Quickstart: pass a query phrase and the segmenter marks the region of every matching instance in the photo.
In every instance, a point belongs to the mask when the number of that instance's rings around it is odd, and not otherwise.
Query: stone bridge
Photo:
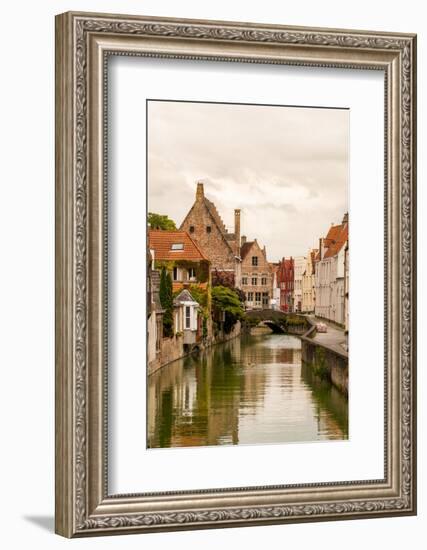
[[[305,316],[293,313],[285,313],[281,311],[269,309],[264,309],[262,310],[252,310],[246,311],[246,322],[249,327],[263,326],[267,326],[275,333],[281,333],[301,335],[308,330],[309,324]]]

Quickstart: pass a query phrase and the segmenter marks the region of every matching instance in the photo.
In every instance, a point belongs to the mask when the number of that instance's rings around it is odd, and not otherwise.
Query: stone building
[[[344,321],[345,331],[348,335],[349,325],[349,244],[348,239],[344,251]]]
[[[240,231],[240,209],[234,209],[234,233],[229,233],[214,204],[204,195],[204,184],[200,181],[197,185],[195,202],[185,217],[180,227],[180,231],[186,231],[202,250],[211,263],[211,270],[213,274],[219,274],[227,277],[232,286],[241,287]]]
[[[302,277],[302,313],[310,313],[314,312],[315,308],[315,260],[318,249],[310,249],[307,254],[305,268]]]
[[[240,254],[242,263],[241,264],[241,287],[245,294],[245,305],[247,309],[269,309],[272,296],[272,273],[271,266],[267,259],[267,254],[265,246],[261,248],[256,239],[253,241],[247,241],[245,236],[242,236]]]
[[[294,308],[296,312],[302,312],[302,279],[303,273],[305,269],[306,258],[302,256],[294,257]]]
[[[319,251],[317,257],[315,279],[315,290],[316,296],[315,311],[315,315],[335,322],[343,326],[345,326],[345,250],[348,239],[348,214],[345,215],[341,224],[331,226],[325,238],[319,239]]]

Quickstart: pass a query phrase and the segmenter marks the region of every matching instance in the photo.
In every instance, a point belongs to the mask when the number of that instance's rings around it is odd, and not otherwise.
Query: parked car
[[[324,323],[318,323],[317,322],[316,327],[317,332],[322,333],[326,333],[327,331],[327,325]]]

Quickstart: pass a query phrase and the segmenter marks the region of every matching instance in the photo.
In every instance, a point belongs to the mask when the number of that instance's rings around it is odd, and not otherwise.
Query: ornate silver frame
[[[56,532],[67,537],[188,529],[406,515],[416,514],[416,260],[416,199],[415,195],[416,157],[416,36],[409,34],[288,27],[228,22],[185,20],[85,13],[66,13],[56,17],[56,493]],[[132,55],[257,63],[290,64],[324,67],[366,68],[385,72],[386,254],[386,366],[385,479],[271,487],[245,487],[240,489],[148,494],[108,495],[106,479],[106,365],[105,210],[106,99],[105,60],[108,55]]]

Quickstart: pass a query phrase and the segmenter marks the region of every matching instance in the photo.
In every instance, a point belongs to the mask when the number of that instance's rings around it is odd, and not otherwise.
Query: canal
[[[212,347],[200,354],[178,360],[164,367],[148,378],[148,399],[147,444],[148,448],[219,445],[255,444],[348,439],[348,400],[327,382],[312,375],[310,368],[301,362],[301,341],[295,336],[266,334],[254,336],[246,335]]]

